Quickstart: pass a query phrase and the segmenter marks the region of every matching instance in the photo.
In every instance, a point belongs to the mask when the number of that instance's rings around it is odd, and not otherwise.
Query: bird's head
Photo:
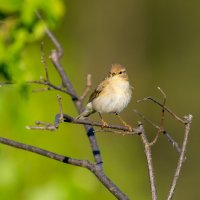
[[[126,68],[119,64],[112,64],[112,65],[111,69],[109,73],[109,77],[120,77],[126,79],[128,79],[128,74],[127,76]]]

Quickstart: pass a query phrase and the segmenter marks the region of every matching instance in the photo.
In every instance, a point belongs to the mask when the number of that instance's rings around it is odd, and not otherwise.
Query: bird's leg
[[[103,123],[102,128],[103,128],[109,125],[106,123],[108,122],[104,121],[104,120],[101,114],[101,113],[98,112],[99,115],[101,119],[102,125]]]
[[[128,127],[129,131],[132,132],[133,131],[133,127],[132,127],[123,120],[117,112],[116,114],[121,122],[122,122],[124,126]]]

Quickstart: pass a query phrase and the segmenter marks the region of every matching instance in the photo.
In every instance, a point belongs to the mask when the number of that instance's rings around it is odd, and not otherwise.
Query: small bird
[[[89,99],[89,101],[85,108],[85,110],[75,119],[83,119],[87,117],[93,113],[98,112],[102,122],[104,128],[107,124],[103,119],[101,114],[104,113],[112,113],[117,115],[122,123],[129,128],[130,132],[133,128],[125,122],[119,115],[120,112],[124,110],[127,106],[131,99],[133,87],[129,84],[128,77],[126,70],[122,65],[118,64],[113,64],[111,68],[108,76],[98,85],[96,89],[91,95]]]

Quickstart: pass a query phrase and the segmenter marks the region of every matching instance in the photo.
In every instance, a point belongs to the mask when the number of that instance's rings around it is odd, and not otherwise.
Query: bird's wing
[[[97,90],[93,90],[95,91],[90,95],[89,100],[89,102],[91,102],[97,97],[98,97],[103,90],[107,84],[108,82],[108,78],[105,79],[105,80],[100,83],[96,89]]]

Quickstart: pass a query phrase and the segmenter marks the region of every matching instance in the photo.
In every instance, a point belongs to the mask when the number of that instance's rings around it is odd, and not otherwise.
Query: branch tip
[[[183,117],[184,119],[186,124],[191,123],[193,118],[193,115],[189,114]]]
[[[157,88],[162,94],[164,98],[165,99],[166,99],[166,95],[165,92],[161,89],[162,88],[158,86]]]
[[[30,126],[26,126],[24,127],[28,130],[31,130]]]
[[[92,80],[91,79],[92,75],[90,74],[88,74],[87,77],[86,87],[84,92],[83,93],[80,98],[80,101],[82,104],[88,94],[91,88],[92,84]]]

